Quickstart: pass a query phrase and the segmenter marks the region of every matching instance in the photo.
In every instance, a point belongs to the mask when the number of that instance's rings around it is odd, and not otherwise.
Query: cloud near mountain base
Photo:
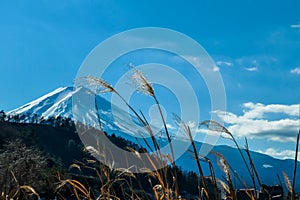
[[[213,114],[215,114],[226,123],[228,129],[233,135],[238,137],[257,138],[263,138],[268,139],[274,141],[286,142],[291,141],[295,141],[296,135],[298,133],[299,125],[299,117],[298,119],[299,111],[299,104],[290,105],[286,105],[276,104],[265,105],[260,103],[255,103],[249,102],[242,105],[243,111],[243,115],[238,115],[231,112],[218,111],[213,111]]]

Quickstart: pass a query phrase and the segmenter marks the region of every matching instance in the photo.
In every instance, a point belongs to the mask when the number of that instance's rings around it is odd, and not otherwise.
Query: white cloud
[[[172,125],[168,123],[167,122],[166,127],[171,130],[177,130],[175,129],[177,128]]]
[[[211,63],[207,60],[207,57],[205,56],[194,56],[186,55],[185,58],[192,64],[197,67],[202,67],[200,68],[207,67],[206,69],[210,71],[211,69],[214,72],[219,72],[219,67],[214,65],[212,66],[207,66]]]
[[[258,67],[259,65],[257,60],[256,59],[252,61],[251,60],[250,66],[245,68],[247,71],[253,72],[258,71]]]
[[[243,104],[243,114],[240,116],[230,112],[218,111],[213,111],[216,115],[226,123],[229,124],[228,129],[234,135],[238,137],[259,138],[265,138],[270,140],[284,142],[291,141],[295,141],[295,137],[298,130],[299,122],[297,117],[298,113],[299,105],[284,105],[276,104],[266,105],[259,103],[255,103],[250,102]],[[269,115],[278,117],[274,120],[270,120]]]
[[[255,103],[249,102],[246,103],[245,104],[244,102],[243,107],[248,110],[243,110],[244,114],[245,117],[254,119],[255,118],[263,118],[265,113],[283,113],[292,116],[298,116],[298,111],[299,105],[296,104],[292,105],[288,105],[274,104],[266,105],[259,103],[253,104]]]
[[[196,127],[196,122],[194,121],[188,121],[187,125],[192,129]]]
[[[265,154],[271,156],[275,158],[284,159],[294,159],[295,157],[295,151],[291,150],[285,150],[279,151],[273,148],[269,148],[265,150],[264,151],[260,150],[257,151],[257,152]],[[300,158],[297,159],[300,161]]]
[[[238,58],[234,60],[234,65],[240,66],[246,70],[251,71],[257,71],[259,70],[261,66],[265,67],[274,65],[278,60],[277,58],[271,56],[263,55],[256,55],[254,56],[247,56]]]
[[[297,67],[295,68],[290,71],[290,73],[295,74],[300,74],[300,67]]]
[[[214,65],[213,70],[214,72],[218,72],[219,71],[219,67],[215,66]]]
[[[224,61],[218,61],[215,63],[219,66],[226,66],[230,67],[234,65],[233,64],[232,62]]]
[[[245,68],[246,70],[251,72],[258,71],[258,68],[256,67],[248,67],[250,68]]]
[[[292,28],[300,28],[300,24],[294,24],[289,26]]]
[[[234,65],[239,67],[250,72],[255,72],[260,71],[260,69],[272,66],[273,65],[278,61],[278,59],[274,57],[264,55],[260,56],[261,55],[257,55],[255,56],[251,56],[241,57],[234,60]]]
[[[268,164],[263,164],[263,166],[261,167],[266,168],[273,168],[273,166]]]

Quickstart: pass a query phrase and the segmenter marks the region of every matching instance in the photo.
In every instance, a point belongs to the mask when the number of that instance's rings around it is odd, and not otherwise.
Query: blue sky
[[[1,72],[0,85],[0,109],[8,111],[24,104],[60,86],[71,85],[82,62],[92,49],[102,41],[111,36],[125,30],[141,27],[162,27],[172,29],[184,33],[199,42],[213,58],[223,78],[227,96],[227,115],[224,119],[230,129],[240,133],[235,133],[240,139],[240,143],[244,142],[243,137],[247,136],[252,149],[280,157],[290,157],[294,148],[293,136],[287,135],[297,131],[296,125],[297,115],[294,110],[300,99],[300,2],[296,0],[284,1],[264,1],[236,0],[232,1],[210,0],[203,1],[193,0],[187,2],[179,1],[115,1],[111,0],[61,1],[39,1],[0,1],[0,66]],[[256,132],[247,131],[247,125],[258,127]],[[216,114],[223,116],[220,110]]]

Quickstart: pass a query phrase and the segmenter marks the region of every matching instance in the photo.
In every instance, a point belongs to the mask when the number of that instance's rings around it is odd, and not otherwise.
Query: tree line
[[[2,110],[0,112],[0,122],[22,123],[39,124],[50,125],[54,127],[64,127],[62,126],[68,127],[72,127],[74,124],[73,120],[71,118],[58,116],[52,116],[45,118],[43,116],[39,116],[35,113],[36,114],[30,113],[26,113],[10,115],[4,112],[6,111]]]

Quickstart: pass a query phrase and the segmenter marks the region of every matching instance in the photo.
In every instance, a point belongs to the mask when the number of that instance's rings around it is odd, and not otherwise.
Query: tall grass
[[[155,199],[159,200],[166,199],[180,199],[179,184],[172,139],[166,124],[166,120],[163,114],[161,106],[151,83],[142,72],[133,67],[133,73],[131,78],[136,85],[137,91],[152,97],[158,109],[170,150],[170,154],[164,155],[150,125],[142,112],[138,113],[122,96],[114,87],[103,80],[92,76],[82,77],[76,80],[79,85],[84,85],[88,88],[94,87],[96,94],[106,92],[111,92],[116,94],[128,107],[132,111],[151,138],[152,145],[143,137],[142,138],[147,147],[152,151],[152,146],[156,153],[154,154],[148,154],[146,150],[140,152],[129,147],[128,150],[135,154],[139,158],[141,158],[140,153],[146,153],[148,161],[154,170],[142,167],[141,172],[147,176]],[[199,199],[220,199],[219,189],[227,190],[230,199],[236,200],[235,186],[232,175],[236,178],[247,188],[246,184],[241,179],[232,168],[223,155],[218,152],[212,152],[218,159],[218,164],[225,174],[226,185],[215,177],[215,173],[212,163],[209,158],[199,155],[190,128],[181,118],[174,114],[175,121],[188,137],[192,152],[199,174],[199,178],[202,182],[198,184]],[[98,168],[82,165],[95,171],[101,183],[97,199],[120,199],[113,186],[117,184],[122,193],[122,197],[129,199],[143,199],[137,193],[132,184],[131,180],[138,181],[136,175],[132,174],[129,169],[114,169],[113,165],[104,167],[99,164]],[[246,139],[245,155],[243,152],[232,133],[218,122],[211,120],[206,120],[199,124],[199,127],[205,126],[210,130],[227,134],[234,143],[251,178],[254,190],[254,195],[248,191],[247,195],[252,199],[257,199],[256,183],[256,179],[260,187],[262,184],[256,168],[250,153],[247,139]],[[84,198],[89,199],[96,195],[91,193],[89,185],[87,189],[82,183],[75,180],[60,180],[60,184],[58,188],[68,187],[72,192],[76,199]],[[292,185],[285,173],[283,175],[290,192],[294,196],[294,190],[296,179],[297,157],[300,129],[297,138],[297,143],[294,168],[294,175]],[[213,192],[210,191],[202,166],[201,162],[208,163],[210,171],[210,177],[213,187]],[[105,144],[100,144],[96,152],[102,155],[101,151],[110,151],[105,148]],[[100,130],[102,132],[101,120],[101,116],[97,114]],[[82,166],[76,165],[72,165],[76,168],[80,170]],[[99,110],[97,101],[94,109]],[[219,188],[217,183],[222,183],[222,188]],[[168,171],[168,165],[172,166],[171,171]],[[139,189],[144,190],[141,184]],[[245,158],[246,153],[248,159]]]
[[[256,176],[260,186],[261,186],[260,177],[259,179],[258,173],[251,157],[251,156],[248,144],[247,138],[245,138],[246,145],[245,148],[246,153],[250,162],[251,174],[251,178],[254,185],[254,199],[257,199],[256,184],[255,180],[255,176]]]
[[[164,118],[160,104],[156,96],[155,92],[151,83],[141,71],[135,68],[133,68],[134,74],[133,72],[132,79],[136,84],[137,88],[137,90],[142,92],[143,93],[152,97],[153,97],[154,100],[158,108],[161,118],[165,131],[168,141],[171,153],[171,160],[170,160],[174,170],[175,186],[175,191],[176,195],[178,195],[178,191],[177,176],[176,167],[175,158],[172,140],[167,127],[166,122]]]
[[[204,187],[205,195],[209,200],[208,188],[205,179],[203,170],[201,166],[199,157],[198,152],[191,133],[190,127],[180,119],[180,117],[175,114],[173,114],[175,120],[180,127],[187,135],[190,141],[190,143],[192,147],[192,151],[194,155],[194,159],[195,159],[198,170],[200,175],[201,181]]]
[[[297,135],[296,145],[295,158],[293,175],[292,190],[292,195],[295,196],[295,191],[296,175],[297,171],[298,155],[299,142],[300,132],[300,128]]]
[[[159,103],[155,95],[154,90],[151,84],[140,70],[134,69],[134,73],[132,79],[136,82],[137,86],[137,90],[142,92],[147,95],[153,97],[155,101],[159,111],[164,127],[167,138],[169,142],[169,145],[172,157],[167,156],[163,156],[160,151],[160,148],[154,135],[152,129],[143,114],[139,115],[120,94],[120,93],[104,80],[94,77],[89,76],[80,78],[75,81],[79,84],[87,86],[90,88],[91,86],[95,89],[101,92],[112,92],[118,95],[121,99],[129,108],[135,115],[141,123],[145,129],[150,135],[155,149],[157,152],[160,159],[156,159],[161,166],[167,165],[164,163],[169,161],[173,167],[174,173],[172,173],[174,181],[173,182],[175,196],[178,196],[178,185],[176,167],[173,147],[171,137],[169,134],[163,114]],[[166,168],[163,167],[161,171],[157,170],[157,166],[152,162],[152,158],[148,157],[151,164],[154,168],[157,176],[160,181],[160,184],[166,192],[170,191],[166,176],[167,173]],[[97,113],[98,122],[102,128],[100,117]],[[96,112],[99,110],[96,102],[96,108]],[[146,140],[143,141],[150,147],[150,146]]]
[[[217,152],[213,152],[216,156],[220,158],[219,162],[218,163],[221,169],[222,169],[226,176],[226,180],[229,190],[229,195],[232,200],[236,200],[235,190],[233,184],[231,175],[230,170],[230,166],[227,161],[225,157],[221,154]]]
[[[210,159],[204,156],[199,155],[200,160],[204,162],[207,162],[209,166],[210,171],[210,175],[214,189],[214,193],[212,194],[208,194],[215,197],[215,199],[219,199],[220,198],[219,191],[217,183],[217,179],[215,175],[214,168]]]
[[[207,120],[200,123],[200,126],[206,126],[209,130],[222,133],[222,132],[226,134],[231,138],[238,150],[240,155],[241,155],[242,159],[251,178],[253,185],[253,186],[256,191],[256,184],[253,176],[249,166],[243,153],[235,138],[231,132],[219,123],[215,121],[211,120]],[[252,162],[251,157],[250,158],[250,162]]]

